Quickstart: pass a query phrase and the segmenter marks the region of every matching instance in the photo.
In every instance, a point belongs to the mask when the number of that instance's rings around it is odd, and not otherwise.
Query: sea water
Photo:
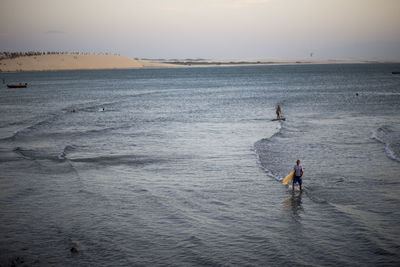
[[[4,73],[0,75],[8,83],[28,82],[28,88],[8,89],[3,83],[0,95],[0,265],[25,264],[31,266],[158,266],[162,265],[187,266],[311,266],[399,266],[400,257],[400,76],[390,74],[400,69],[400,64],[340,64],[334,65],[299,65],[216,67],[192,68]],[[304,167],[303,192],[281,184],[281,179],[291,171],[298,158]],[[272,121],[278,104],[286,121]]]

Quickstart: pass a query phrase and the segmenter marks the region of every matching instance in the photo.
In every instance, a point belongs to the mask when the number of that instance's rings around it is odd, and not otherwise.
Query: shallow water
[[[363,65],[314,65],[125,70],[6,73],[1,74],[8,82],[29,82],[27,89],[0,89],[0,222],[0,265],[22,260],[27,265],[250,265],[259,266],[304,265],[327,266],[331,265],[364,266],[388,265],[397,266],[400,262],[400,194],[400,150],[400,78],[390,72],[400,68],[398,64],[367,64]],[[303,193],[281,185],[280,180],[290,172],[298,158],[305,168]],[[287,120],[283,122],[271,121],[279,103]],[[71,253],[71,247],[77,248],[79,253]]]

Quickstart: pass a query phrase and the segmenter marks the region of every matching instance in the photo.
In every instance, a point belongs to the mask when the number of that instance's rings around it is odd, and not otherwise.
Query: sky
[[[296,59],[312,58],[331,59],[400,59],[400,0],[0,0],[0,51],[75,51],[93,53],[113,53],[135,58],[175,58],[179,59],[192,58],[221,59],[265,59],[269,58]]]

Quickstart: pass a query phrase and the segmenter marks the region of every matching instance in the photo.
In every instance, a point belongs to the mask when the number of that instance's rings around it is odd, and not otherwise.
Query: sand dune
[[[101,69],[118,69],[141,68],[150,68],[169,67],[174,66],[169,64],[130,59],[131,58],[115,55],[89,55],[67,54],[55,54],[53,55],[25,56],[9,59],[0,60],[0,71],[6,72],[15,71],[41,71],[64,70],[78,70]]]

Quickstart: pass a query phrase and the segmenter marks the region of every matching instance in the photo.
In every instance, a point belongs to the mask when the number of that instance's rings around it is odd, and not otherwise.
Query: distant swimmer
[[[294,167],[294,176],[292,184],[292,192],[294,192],[294,188],[296,183],[300,184],[299,185],[300,191],[302,191],[302,182],[303,168],[301,164],[300,166],[300,160],[297,160],[296,165]]]
[[[281,109],[279,105],[278,106],[276,110],[277,119],[280,119]]]

